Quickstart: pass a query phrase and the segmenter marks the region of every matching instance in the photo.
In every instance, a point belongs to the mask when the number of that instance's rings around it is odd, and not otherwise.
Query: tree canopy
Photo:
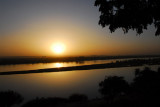
[[[14,105],[19,104],[23,101],[23,97],[18,93],[13,91],[3,91],[5,92],[0,92],[0,107],[10,107]]]
[[[111,33],[115,31],[116,29],[121,28],[125,32],[123,33],[128,33],[129,29],[136,30],[137,34],[139,34],[143,33],[143,29],[147,29],[148,25],[149,25],[153,24],[156,29],[155,35],[157,36],[160,35],[160,16],[159,12],[160,8],[160,0],[96,0],[95,2],[95,6],[98,6],[101,13],[100,17],[99,24],[100,25],[103,27],[109,26]]]
[[[127,91],[129,88],[129,84],[125,81],[123,77],[113,76],[109,76],[111,77],[106,77],[105,80],[100,82],[99,85],[100,87],[99,92],[105,97],[103,98],[109,99],[107,98],[111,99],[118,95],[119,94],[127,92]]]

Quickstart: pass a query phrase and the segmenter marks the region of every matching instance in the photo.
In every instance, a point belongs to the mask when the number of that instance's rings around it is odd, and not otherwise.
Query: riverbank
[[[130,55],[128,56],[86,56],[70,57],[0,57],[0,65],[8,65],[23,64],[29,64],[44,63],[60,62],[72,62],[83,63],[85,61],[101,60],[117,59],[121,59],[134,58],[153,58],[160,57],[160,55]]]
[[[0,75],[7,75],[22,74],[38,73],[56,72],[65,71],[81,70],[99,69],[109,68],[113,68],[128,67],[138,66],[149,65],[160,65],[160,58],[154,58],[150,59],[136,59],[121,61],[117,61],[113,63],[96,64],[90,65],[77,66],[67,67],[51,68],[44,69],[30,70],[14,71],[4,72],[0,72]]]

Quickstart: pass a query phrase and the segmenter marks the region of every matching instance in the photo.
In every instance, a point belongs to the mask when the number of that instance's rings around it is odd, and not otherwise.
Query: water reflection
[[[10,65],[0,65],[0,72],[15,71],[30,70],[41,69],[50,68],[65,67],[75,66],[86,65],[96,64],[107,63],[113,62],[113,60],[99,60],[97,61],[85,61],[84,63],[70,62],[63,62],[59,63],[61,62],[48,63],[44,63],[30,64],[26,64]]]
[[[38,97],[67,97],[72,94],[75,93],[81,93],[86,95],[90,98],[94,98],[99,96],[98,87],[99,82],[103,80],[104,80],[105,76],[123,76],[129,83],[134,77],[134,72],[136,68],[140,68],[142,69],[145,67],[127,67],[125,68],[120,68],[100,69],[91,70],[77,71],[58,72],[46,73],[28,74],[12,75],[0,76],[0,91],[13,90],[20,93],[24,97],[29,100]],[[152,66],[151,69],[156,70],[160,66]],[[58,66],[60,66],[59,63]]]
[[[63,63],[56,63],[55,62],[54,67],[58,68],[63,67]]]
[[[109,63],[113,63],[117,61],[131,60],[134,59],[151,59],[149,58],[126,58],[124,59],[116,59],[100,60],[96,60],[86,61],[78,62],[80,61],[76,62],[61,62],[45,63],[41,63],[29,64],[25,64],[9,65],[0,65],[0,72],[16,71],[32,70],[41,69],[51,68],[64,67],[78,66],[85,65],[100,64]]]
[[[31,70],[41,69],[50,68],[65,67],[78,66],[85,65],[98,64],[107,63],[116,62],[118,60],[118,61],[127,60],[125,59],[111,59],[109,60],[104,60],[88,61],[84,61],[83,63],[81,62],[60,62],[48,63],[44,63],[30,64],[26,64],[10,65],[0,65],[0,72],[16,71]],[[132,58],[127,58],[130,59],[134,59]]]

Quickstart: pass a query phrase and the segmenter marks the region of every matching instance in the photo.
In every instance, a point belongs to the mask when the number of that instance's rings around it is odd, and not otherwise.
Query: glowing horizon
[[[94,0],[47,0],[40,0],[36,1],[30,0],[21,0],[21,2],[18,0],[11,1],[5,0],[0,0],[0,11],[3,17],[1,17],[0,22],[0,56],[77,56],[100,55],[119,55],[150,54],[160,54],[160,37],[153,36],[155,30],[152,26],[140,36],[136,36],[136,34],[134,31],[130,31],[129,33],[124,36],[123,31],[119,30],[111,34],[108,28],[102,28],[98,25],[99,17],[99,13],[96,7],[94,7]],[[58,49],[60,54],[56,54],[53,48],[53,44],[58,42],[64,44],[64,49]]]

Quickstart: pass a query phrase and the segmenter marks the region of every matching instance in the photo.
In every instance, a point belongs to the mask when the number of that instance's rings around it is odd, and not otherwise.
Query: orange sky
[[[70,0],[67,2],[64,0],[51,0],[49,3],[49,0],[39,0],[34,2],[30,0],[25,1],[23,0],[20,2],[17,0],[13,2],[6,0],[0,0],[0,9],[3,17],[0,20],[0,56],[68,56],[91,55],[122,55],[145,54],[160,54],[160,37],[154,36],[155,29],[151,25],[148,30],[138,37],[134,31],[130,31],[129,33],[124,35],[121,29],[111,34],[107,27],[103,29],[98,25],[99,15],[98,9],[93,5],[95,0]],[[59,54],[54,53],[51,47],[56,43],[60,43],[64,45],[65,49],[63,53]]]

